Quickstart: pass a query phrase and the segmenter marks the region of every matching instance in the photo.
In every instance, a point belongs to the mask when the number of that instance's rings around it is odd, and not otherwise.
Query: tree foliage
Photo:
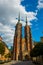
[[[36,57],[42,55],[43,55],[43,43],[39,42],[39,44],[38,42],[32,50],[31,49],[30,56],[32,57]]]
[[[0,54],[3,55],[4,55],[5,50],[5,46],[4,46],[3,42],[0,42]]]
[[[5,55],[5,58],[11,58],[11,53],[9,53]]]
[[[13,46],[11,46],[9,50],[12,52],[13,50]]]

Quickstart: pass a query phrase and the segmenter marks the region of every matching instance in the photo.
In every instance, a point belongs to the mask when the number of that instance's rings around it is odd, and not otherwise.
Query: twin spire
[[[20,21],[20,13],[19,11],[18,22],[19,24]]]
[[[26,26],[27,24],[27,15],[26,17]]]
[[[19,11],[18,22],[19,24],[20,22],[20,13]],[[26,17],[26,26],[27,24],[27,15]]]

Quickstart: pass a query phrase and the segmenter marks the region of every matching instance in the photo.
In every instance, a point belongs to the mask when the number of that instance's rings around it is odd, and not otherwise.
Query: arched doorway
[[[18,60],[20,60],[20,55],[18,55]]]
[[[29,56],[27,55],[25,55],[25,60],[28,61],[29,60]]]

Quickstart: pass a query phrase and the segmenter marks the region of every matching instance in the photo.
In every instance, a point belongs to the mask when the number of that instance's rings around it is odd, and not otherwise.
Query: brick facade
[[[13,50],[14,54],[14,57],[12,57],[16,60],[18,60],[18,57],[20,53],[22,48],[21,47],[22,35],[22,24],[21,23],[17,23],[15,32],[14,41],[14,52]],[[19,51],[20,51],[20,52],[19,53]]]
[[[19,19],[17,24],[16,25],[14,38],[13,49],[13,60],[21,60],[28,59],[29,61],[30,57],[30,52],[32,48],[32,44],[31,35],[31,30],[29,25],[27,25],[27,18],[26,21],[26,26],[23,28],[25,28],[24,32],[25,34],[25,38],[23,40],[22,35],[22,24],[20,23],[20,19]],[[19,17],[20,17],[20,16],[19,15]]]

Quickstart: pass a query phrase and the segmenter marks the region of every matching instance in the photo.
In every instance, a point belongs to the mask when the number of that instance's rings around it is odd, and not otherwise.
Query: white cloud
[[[11,43],[13,43],[14,34],[15,32],[14,33],[15,27],[14,29],[5,25],[4,25],[0,23],[0,34],[4,34],[2,36],[4,41],[7,43],[8,46],[10,42],[10,46],[11,45],[13,45]],[[13,29],[13,30],[12,31],[12,29]]]
[[[37,8],[39,9],[43,8],[43,0],[38,0],[38,4]]]
[[[27,13],[29,23],[30,21],[36,19],[36,11],[35,13],[33,12],[28,12],[24,9],[26,8],[22,6],[21,3],[22,0],[0,0],[0,16],[3,20],[4,18],[4,22],[0,21],[4,24],[6,24],[6,22],[9,22],[7,24],[11,24],[11,19],[15,20],[15,18],[18,18],[18,14],[20,10],[21,17],[22,19],[22,16],[25,22],[25,16]],[[14,23],[15,25],[15,22]]]
[[[18,20],[15,18],[18,18],[18,14],[20,10],[20,14],[21,18],[20,16],[21,22],[23,25],[24,26],[25,26],[26,16],[27,14],[28,25],[33,25],[29,22],[36,19],[37,21],[37,16],[36,18],[37,12],[28,12],[26,11],[24,6],[21,5],[21,1],[24,1],[22,0],[0,0],[0,33],[4,34],[2,35],[5,42],[6,40],[8,44],[9,43],[13,43],[13,38],[15,30],[14,26],[17,24]]]

